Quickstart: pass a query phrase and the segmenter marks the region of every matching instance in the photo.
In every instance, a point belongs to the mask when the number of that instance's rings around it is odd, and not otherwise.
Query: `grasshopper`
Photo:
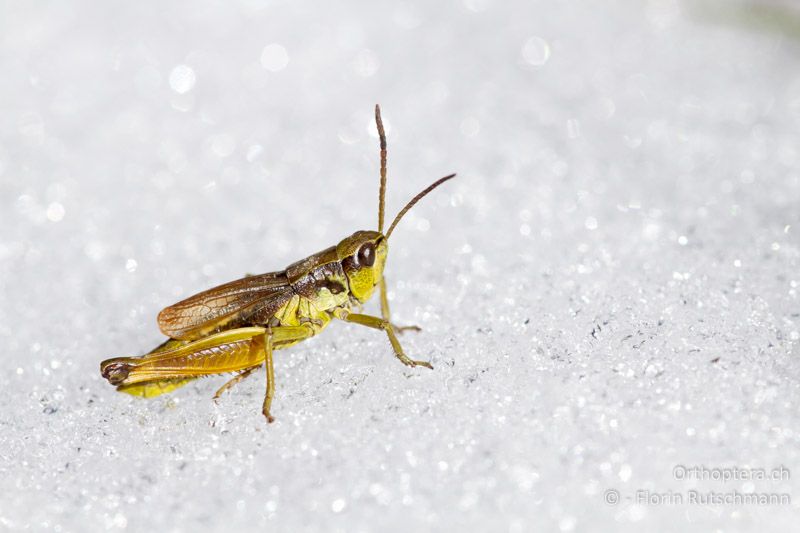
[[[386,138],[379,105],[375,105],[375,117],[380,143],[380,180],[377,231],[365,230],[355,232],[335,245],[292,264],[282,271],[248,276],[199,293],[164,309],[158,314],[159,329],[170,338],[144,356],[110,358],[100,364],[101,375],[120,391],[142,397],[152,397],[172,391],[200,377],[218,374],[235,373],[214,395],[214,400],[265,364],[266,368],[266,391],[261,410],[268,423],[275,421],[270,411],[275,389],[273,352],[296,344],[319,334],[334,318],[385,332],[396,357],[407,366],[433,368],[430,363],[411,359],[405,354],[397,337],[404,329],[419,330],[417,326],[399,327],[391,323],[386,284],[383,273],[388,251],[388,240],[400,220],[422,198],[456,174],[451,174],[436,181],[412,198],[397,215],[384,235],[384,219],[387,164]],[[370,298],[379,286],[381,317],[355,312]]]

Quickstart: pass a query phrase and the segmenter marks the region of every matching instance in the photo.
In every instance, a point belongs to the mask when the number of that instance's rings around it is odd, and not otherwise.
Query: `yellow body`
[[[248,327],[224,329],[238,319],[239,314],[225,315],[196,324],[187,319],[196,315],[185,310],[208,309],[213,301],[219,305],[230,305],[235,298],[242,299],[248,289],[234,282],[200,293],[162,311],[158,316],[163,332],[177,336],[142,357],[124,357],[105,360],[100,369],[123,392],[139,396],[150,397],[172,391],[197,377],[238,371],[263,364],[265,358],[264,335],[268,329],[279,334],[272,339],[272,350],[286,348],[320,333],[337,313],[349,312],[352,302],[362,303],[368,300],[381,280],[387,254],[386,238],[378,232],[360,231],[342,240],[339,244],[293,264],[282,273],[267,274],[272,278],[282,275],[286,282],[277,294],[289,296],[270,315]],[[366,245],[376,250],[374,264],[347,268],[348,261]],[[124,369],[124,375],[114,376],[113,368]],[[333,290],[327,286],[337,282],[343,290]],[[258,276],[249,276],[237,281],[242,283]]]
[[[428,362],[410,360],[402,350],[395,333],[409,328],[398,328],[391,323],[383,272],[388,252],[388,238],[399,220],[420,198],[454,175],[440,179],[412,199],[394,220],[384,236],[383,229],[383,211],[386,171],[385,137],[379,111],[376,105],[376,119],[381,141],[381,179],[378,231],[358,231],[329,248],[295,263],[281,271],[246,277],[199,293],[162,310],[158,317],[159,328],[170,338],[145,356],[112,358],[101,362],[101,374],[121,392],[143,397],[153,397],[173,390],[201,376],[233,372],[239,373],[219,390],[216,397],[265,363],[267,371],[267,390],[262,411],[271,423],[270,407],[274,391],[273,351],[291,346],[320,333],[334,318],[385,331],[397,357],[406,365],[432,367]],[[351,312],[352,307],[361,305],[370,299],[376,287],[380,287],[381,318]]]

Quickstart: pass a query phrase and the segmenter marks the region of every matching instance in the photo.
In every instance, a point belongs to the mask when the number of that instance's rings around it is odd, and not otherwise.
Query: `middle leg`
[[[272,423],[275,419],[270,413],[270,409],[275,390],[273,357],[272,355],[273,335],[272,328],[268,328],[265,334],[265,355],[266,377],[266,391],[264,400],[262,406],[262,414],[266,417],[267,423]]]
[[[262,406],[262,413],[265,417],[268,423],[274,422],[275,418],[271,415],[270,410],[275,391],[274,363],[273,362],[273,349],[284,344],[293,344],[314,335],[315,329],[309,324],[301,326],[286,326],[268,327],[264,334],[264,344],[266,375],[266,391],[264,400]]]

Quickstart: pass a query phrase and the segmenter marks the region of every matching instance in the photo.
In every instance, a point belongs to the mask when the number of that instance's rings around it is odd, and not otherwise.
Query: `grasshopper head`
[[[378,231],[359,231],[341,241],[336,248],[338,258],[342,265],[350,286],[350,294],[362,304],[367,301],[382,278],[388,249],[388,239],[400,220],[417,202],[441,184],[455,177],[454,173],[436,181],[412,198],[395,217],[384,235],[385,194],[386,190],[386,138],[379,107],[375,106],[375,116],[380,142],[380,181],[378,209]]]
[[[342,240],[337,246],[337,254],[348,280],[351,295],[361,302],[366,302],[372,294],[377,283],[381,280],[388,250],[387,240],[382,233],[374,231],[359,231]]]

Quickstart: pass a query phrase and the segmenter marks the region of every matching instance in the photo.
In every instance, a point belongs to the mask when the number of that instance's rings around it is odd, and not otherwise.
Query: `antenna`
[[[406,213],[421,199],[437,187],[447,181],[455,177],[457,174],[452,174],[441,178],[430,185],[425,189],[419,193],[407,203],[394,219],[387,232],[386,235],[387,240],[399,222]]]
[[[379,105],[375,104],[375,118],[380,140],[380,178],[378,222],[378,231],[382,233],[384,225],[385,205],[385,201],[387,165],[387,147],[386,138]]]

